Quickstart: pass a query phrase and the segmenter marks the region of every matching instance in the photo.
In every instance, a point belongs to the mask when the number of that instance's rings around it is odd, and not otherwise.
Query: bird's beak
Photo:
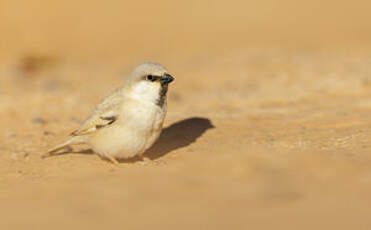
[[[173,78],[170,74],[167,73],[165,74],[164,75],[160,80],[161,83],[167,84],[173,81],[174,80],[174,76]]]

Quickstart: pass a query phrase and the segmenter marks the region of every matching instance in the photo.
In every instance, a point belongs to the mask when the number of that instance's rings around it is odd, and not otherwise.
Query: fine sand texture
[[[211,1],[86,1],[82,0],[48,1],[36,0],[20,1],[0,0],[0,229],[216,229],[371,229],[371,18],[369,1],[295,1],[253,0]],[[153,161],[145,164],[135,159],[125,161],[117,166],[102,160],[85,146],[78,146],[70,153],[44,159],[40,157],[49,148],[67,139],[69,134],[81,124],[103,97],[123,83],[126,74],[142,61],[154,61],[163,64],[175,78],[168,93],[168,112],[161,137],[145,155]]]

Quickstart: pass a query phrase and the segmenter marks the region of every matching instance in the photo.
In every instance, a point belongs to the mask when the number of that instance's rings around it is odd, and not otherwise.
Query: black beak
[[[174,76],[173,78],[170,74],[167,73],[165,74],[164,75],[160,80],[161,83],[166,84],[167,84],[173,81],[174,80]]]

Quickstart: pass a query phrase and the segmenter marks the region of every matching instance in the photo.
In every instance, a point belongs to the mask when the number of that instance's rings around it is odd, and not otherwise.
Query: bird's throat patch
[[[166,95],[168,90],[168,84],[161,84],[161,89],[159,93],[159,97],[156,104],[161,107],[163,107],[164,104],[166,99]]]

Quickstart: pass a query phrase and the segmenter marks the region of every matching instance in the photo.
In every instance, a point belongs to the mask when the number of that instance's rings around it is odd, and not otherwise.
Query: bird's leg
[[[155,166],[163,164],[164,162],[157,160],[153,160],[146,156],[142,155],[140,157],[141,161],[139,161],[139,164],[142,165],[146,166],[150,165]]]
[[[112,163],[116,165],[120,164],[119,163],[117,159],[111,156],[106,156],[105,158],[111,162]]]
[[[140,165],[146,166],[151,164],[151,160],[149,158],[142,155],[140,155],[135,158],[139,160],[136,162]]]

